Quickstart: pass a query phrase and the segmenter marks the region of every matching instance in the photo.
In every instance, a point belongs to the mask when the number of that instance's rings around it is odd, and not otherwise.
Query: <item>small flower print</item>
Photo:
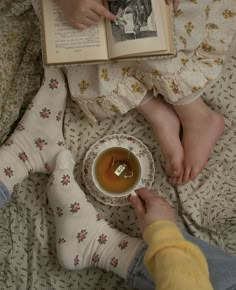
[[[52,186],[55,179],[55,176],[52,174],[49,178],[48,182],[50,186]]]
[[[111,229],[115,229],[115,226],[111,223],[108,224],[108,225]]]
[[[128,241],[124,240],[119,243],[119,247],[121,250],[125,249],[128,245]]]
[[[152,70],[152,75],[155,76],[156,76],[160,77],[161,75],[160,71],[156,70],[154,70],[153,72]]]
[[[192,22],[188,22],[185,26],[185,29],[188,35],[191,36],[191,33],[194,28],[194,24],[193,26]]]
[[[214,62],[218,64],[219,65],[223,65],[224,64],[224,60],[220,58],[217,58],[217,60],[216,58]]]
[[[127,137],[127,140],[130,141],[134,141],[136,140],[132,137]]]
[[[75,213],[76,213],[80,210],[80,206],[78,202],[74,202],[76,203],[70,205],[70,212]]]
[[[57,207],[57,214],[59,217],[63,216],[63,210],[59,207]]]
[[[180,35],[179,38],[182,43],[183,43],[185,49],[187,45],[187,39]]]
[[[98,254],[94,253],[92,257],[92,264],[93,266],[97,266],[98,263],[100,259],[100,256]]]
[[[187,64],[189,60],[185,58],[182,58],[181,61],[182,64],[185,65],[186,65],[186,62]]]
[[[77,266],[79,263],[79,259],[77,254],[74,259],[74,266]]]
[[[4,167],[4,171],[5,175],[9,177],[10,179],[14,174],[13,170],[9,167],[5,168]]]
[[[44,107],[40,113],[40,117],[44,119],[49,118],[50,114],[51,116],[51,111],[45,107],[45,109]]]
[[[136,82],[131,85],[131,89],[133,93],[138,93],[142,94],[144,91],[143,86],[141,85],[137,82]]]
[[[230,10],[224,10],[224,12],[222,13],[225,19],[231,18],[235,16],[236,16],[236,12],[234,12]]]
[[[61,147],[65,145],[63,141],[58,141],[57,144],[60,148]]]
[[[209,53],[216,51],[216,48],[208,43],[207,41],[204,41],[201,45],[202,50],[206,52],[211,52]]]
[[[112,104],[109,108],[110,111],[114,113],[119,113],[120,111],[120,110],[116,105]]]
[[[83,230],[80,230],[82,231],[78,233],[76,237],[77,237],[79,243],[84,241],[85,240],[88,233],[84,228]]]
[[[100,235],[98,240],[96,241],[98,241],[100,245],[105,244],[106,244],[107,240],[107,236],[103,234],[101,235]]]
[[[18,154],[18,156],[20,159],[21,160],[24,162],[25,162],[29,159],[28,158],[25,152],[22,152]]]
[[[110,79],[109,80],[108,70],[105,68],[103,68],[101,72],[101,78],[105,80],[105,81],[109,81]]]
[[[12,192],[14,193],[17,192],[19,185],[18,183],[14,185],[13,188]]]
[[[66,185],[67,186],[70,182],[70,177],[67,173],[66,175],[64,174],[62,178],[61,182],[63,186]]]
[[[210,11],[210,6],[209,8],[208,4],[205,10],[205,12],[208,19]]]
[[[207,29],[219,29],[219,26],[217,24],[213,23],[209,23],[206,25]]]
[[[66,243],[66,240],[63,238],[59,238],[58,243],[61,244]]]
[[[40,152],[43,148],[43,147],[47,145],[47,143],[44,139],[40,138],[38,138],[34,140],[34,142],[37,148],[39,148]]]
[[[97,214],[96,217],[96,221],[100,221],[102,218],[101,214]]]
[[[62,120],[63,113],[61,112],[63,111],[61,111],[57,114],[56,119],[59,123],[60,120]]]
[[[79,83],[80,93],[82,94],[86,91],[89,86],[89,83],[87,81],[83,80]]]
[[[91,202],[86,196],[86,202],[90,204]]]
[[[118,259],[114,257],[113,257],[110,262],[110,265],[115,268],[118,266]]]
[[[54,217],[54,212],[52,208],[50,206],[49,208],[49,214]]]
[[[44,165],[45,170],[48,172],[50,172],[50,167],[47,161]]]
[[[28,170],[28,172],[29,174],[33,174],[34,172],[34,170],[32,168]]]
[[[122,74],[123,76],[128,75],[129,71],[130,73],[131,68],[129,67],[123,67],[122,70]]]
[[[22,124],[18,124],[17,128],[16,129],[17,131],[21,131],[25,130],[24,126]]]
[[[6,139],[6,143],[5,141],[4,146],[10,147],[13,143],[13,140],[8,139],[7,141]]]
[[[30,102],[27,108],[29,110],[31,110],[34,106],[33,102]]]
[[[51,79],[49,83],[49,88],[53,90],[58,88],[58,86],[59,82],[55,79]]]
[[[192,93],[193,92],[196,92],[201,89],[203,88],[199,87],[194,86],[194,87],[191,88]]]

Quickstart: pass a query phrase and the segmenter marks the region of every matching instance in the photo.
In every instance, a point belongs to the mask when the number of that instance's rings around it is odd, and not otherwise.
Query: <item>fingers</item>
[[[116,16],[111,13],[103,4],[98,1],[91,1],[88,6],[84,7],[80,7],[68,14],[74,16],[72,17],[67,17],[71,25],[76,28],[82,30],[94,25],[97,25],[102,16],[103,17],[111,21],[115,21],[116,20]]]
[[[94,12],[95,11],[90,10],[87,14],[87,18],[88,18],[96,23],[100,20],[101,16]]]
[[[129,199],[130,202],[134,209],[136,215],[138,219],[141,219],[145,214],[145,208],[141,200],[138,196],[131,196]]]
[[[75,28],[80,30],[84,30],[88,28],[88,26],[84,24],[79,23],[71,21],[70,22],[71,26]]]
[[[174,0],[174,11],[177,12],[180,0]]]
[[[174,6],[174,11],[177,12],[180,0],[173,0]],[[170,5],[172,1],[170,0],[165,0],[166,5]]]
[[[169,5],[170,5],[171,1],[172,0],[165,0],[166,4]]]
[[[113,21],[117,20],[116,19],[116,16],[109,11],[106,7],[99,3],[94,3],[93,11],[97,14],[101,16],[102,16],[108,20]]]
[[[79,25],[85,27],[83,28],[88,28],[89,27],[97,24],[97,21],[93,20],[89,18],[85,18],[84,20],[79,23],[78,24],[77,28]]]
[[[149,190],[145,188],[141,188],[143,189],[139,189],[135,191],[138,197],[139,197],[143,200],[146,205],[150,204],[150,203],[154,198],[159,197],[159,195],[153,191]]]

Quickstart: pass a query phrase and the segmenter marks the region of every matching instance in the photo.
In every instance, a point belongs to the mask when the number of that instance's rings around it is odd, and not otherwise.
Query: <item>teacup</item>
[[[142,187],[141,177],[142,175],[142,169],[140,161],[131,151],[125,148],[121,147],[110,147],[112,148],[105,149],[98,154],[97,155],[93,162],[92,169],[92,175],[93,181],[97,189],[103,194],[110,197],[124,197],[134,193],[135,190]]]

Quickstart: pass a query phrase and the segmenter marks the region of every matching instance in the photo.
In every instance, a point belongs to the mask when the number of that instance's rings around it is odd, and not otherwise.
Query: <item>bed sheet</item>
[[[67,147],[71,150],[76,161],[75,172],[75,177],[84,189],[88,197],[104,218],[121,230],[133,236],[140,236],[133,211],[130,206],[120,207],[112,207],[104,205],[95,200],[86,190],[82,178],[82,161],[87,151],[94,142],[105,135],[116,133],[122,133],[132,135],[142,140],[152,152],[155,162],[156,171],[153,189],[157,190],[175,207],[178,218],[178,224],[196,236],[224,248],[228,253],[236,254],[236,82],[235,74],[236,62],[234,41],[227,60],[221,75],[217,82],[205,92],[203,98],[212,108],[221,112],[224,116],[226,124],[225,132],[214,148],[206,167],[195,181],[182,186],[173,187],[167,183],[164,168],[164,158],[147,122],[135,111],[131,111],[126,115],[104,120],[96,124],[92,123],[87,120],[77,104],[69,98],[65,115],[64,126],[64,133]],[[129,290],[124,280],[111,273],[107,273],[98,269],[87,269],[80,271],[67,271],[62,269],[57,262],[55,247],[55,228],[47,198],[46,186],[48,177],[41,174],[30,175],[13,194],[12,199],[7,208],[0,210],[0,289],[22,290],[29,289],[73,289],[99,290],[109,289]],[[3,26],[0,47],[0,143],[2,143],[9,133],[14,129],[15,123],[22,114],[26,106],[39,88],[42,71],[38,22],[29,1],[10,1],[0,2],[0,15]]]

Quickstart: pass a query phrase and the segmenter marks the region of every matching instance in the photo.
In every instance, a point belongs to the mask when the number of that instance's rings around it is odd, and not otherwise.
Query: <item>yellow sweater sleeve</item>
[[[199,248],[190,242],[186,241],[178,228],[174,223],[167,221],[159,221],[148,226],[144,233],[144,241],[148,244],[148,248],[145,254],[144,261],[147,268],[151,274],[156,284],[156,289],[161,290],[214,290],[210,282],[209,277],[208,266],[205,258]]]

